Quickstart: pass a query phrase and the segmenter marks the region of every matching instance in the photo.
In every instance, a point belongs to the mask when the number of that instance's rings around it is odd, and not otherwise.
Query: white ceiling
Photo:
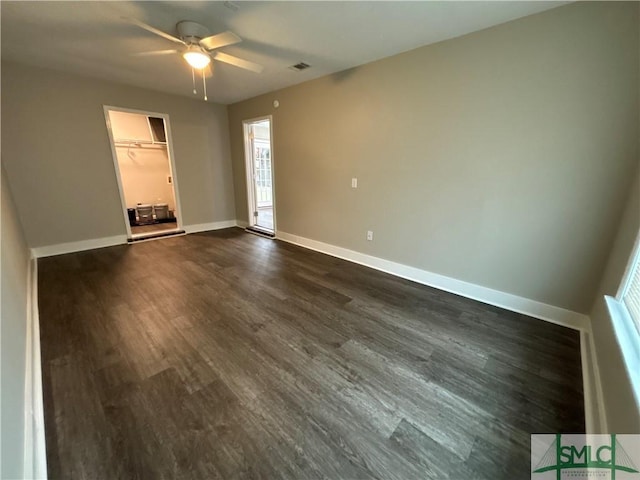
[[[1,1],[1,50],[2,58],[186,96],[193,96],[190,70],[179,55],[155,57],[134,57],[130,53],[175,48],[177,44],[156,36],[123,20],[122,16],[135,18],[175,35],[175,24],[181,20],[193,20],[205,25],[215,34],[230,29],[243,38],[243,42],[220,50],[264,65],[264,73],[258,74],[216,62],[213,75],[206,83],[210,101],[227,104],[356,66],[432,43],[455,37],[558,6],[569,2],[514,1],[480,2],[407,2],[401,1],[375,2],[234,2],[238,10],[227,7],[224,2],[148,2],[144,1],[98,2],[45,2]],[[302,60],[313,67],[303,72],[292,71],[287,67]]]

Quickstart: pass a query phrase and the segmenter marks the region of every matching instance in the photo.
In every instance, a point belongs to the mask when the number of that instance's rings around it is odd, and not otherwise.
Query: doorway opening
[[[181,213],[175,172],[168,114],[164,114],[106,106],[104,108],[107,127],[110,139],[118,186],[122,203],[128,239],[132,241],[182,233]]]
[[[275,236],[276,225],[273,163],[272,117],[268,116],[255,119],[247,120],[243,122],[245,146],[245,155],[247,178],[247,187],[249,222],[249,229],[270,236]]]

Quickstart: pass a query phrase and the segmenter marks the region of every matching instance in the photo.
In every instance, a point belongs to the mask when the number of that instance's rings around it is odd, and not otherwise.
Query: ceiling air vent
[[[236,2],[230,1],[226,1],[222,4],[224,4],[224,6],[233,11],[238,11],[240,7],[239,6]]]
[[[291,69],[295,71],[301,71],[309,68],[311,66],[310,65],[303,62],[299,62],[301,63],[298,63],[289,67]]]

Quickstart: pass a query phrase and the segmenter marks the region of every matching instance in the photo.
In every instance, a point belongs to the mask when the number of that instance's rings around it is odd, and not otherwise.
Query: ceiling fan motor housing
[[[210,36],[210,31],[204,26],[196,22],[190,21],[180,21],[176,26],[177,31],[179,36],[182,40],[188,44],[196,44],[203,38]]]

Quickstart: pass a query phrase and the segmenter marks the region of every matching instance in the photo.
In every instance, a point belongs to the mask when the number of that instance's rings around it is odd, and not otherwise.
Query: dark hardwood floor
[[[452,295],[328,256],[232,229],[39,259],[39,294],[48,468],[52,479],[260,478],[271,479],[530,479],[530,433],[585,431],[578,332]]]

